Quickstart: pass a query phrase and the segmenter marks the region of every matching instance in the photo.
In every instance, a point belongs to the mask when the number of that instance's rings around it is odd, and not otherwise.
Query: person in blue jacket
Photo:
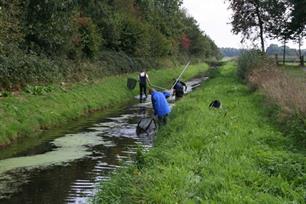
[[[155,114],[158,118],[158,121],[160,125],[162,125],[166,124],[168,115],[171,111],[170,105],[169,104],[164,93],[160,92],[157,91],[151,88],[150,87],[149,92],[151,95],[151,99],[154,112],[154,116]]]

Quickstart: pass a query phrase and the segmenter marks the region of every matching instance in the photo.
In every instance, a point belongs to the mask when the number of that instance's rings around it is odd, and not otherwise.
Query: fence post
[[[275,54],[275,57],[276,65],[279,65],[278,56],[278,54]]]
[[[300,62],[302,67],[304,67],[305,63],[304,65],[304,56],[301,56],[301,58]]]

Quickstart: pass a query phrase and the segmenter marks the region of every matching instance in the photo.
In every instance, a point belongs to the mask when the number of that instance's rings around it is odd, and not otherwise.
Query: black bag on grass
[[[222,105],[220,101],[219,100],[215,100],[211,102],[209,106],[209,108],[214,108],[218,109],[222,107]]]

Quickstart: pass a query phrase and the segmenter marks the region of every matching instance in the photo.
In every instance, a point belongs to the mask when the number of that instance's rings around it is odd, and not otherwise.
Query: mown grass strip
[[[19,96],[14,97],[0,98],[0,147],[12,143],[15,139],[20,137],[37,135],[36,132],[41,129],[44,129],[64,124],[71,120],[79,117],[91,111],[111,108],[118,105],[130,102],[138,92],[138,87],[133,91],[129,91],[126,87],[127,76],[137,78],[137,73],[132,74],[107,77],[99,81],[93,82],[75,84],[65,89],[59,86],[52,86],[52,92],[39,96],[35,96],[23,93]],[[153,83],[164,86],[170,86],[172,78],[177,76],[180,72],[182,68],[178,68],[154,70],[148,72]],[[190,67],[184,75],[185,80],[209,69],[207,64],[198,64]]]
[[[139,169],[136,165],[119,171],[110,181],[102,185],[100,191],[94,199],[94,203],[270,203],[304,203],[306,192],[306,163],[305,152],[299,151],[294,140],[280,132],[278,128],[274,126],[262,107],[263,98],[258,94],[249,91],[247,87],[239,83],[235,75],[235,67],[232,63],[222,68],[222,72],[199,90],[178,102],[174,109],[167,126],[161,128],[157,136],[154,148],[144,158],[143,168]],[[213,99],[220,99],[224,107],[220,110],[212,110],[207,107]]]

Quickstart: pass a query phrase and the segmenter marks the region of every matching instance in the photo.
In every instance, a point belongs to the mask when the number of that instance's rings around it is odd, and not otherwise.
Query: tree
[[[46,1],[36,0],[27,0],[24,7],[25,13],[24,23],[25,37],[25,47],[29,50],[34,51],[38,53],[44,53],[50,55],[64,55],[68,48],[73,32],[77,32],[77,29],[73,23],[72,17],[74,13],[73,12],[75,5],[69,1],[61,0],[50,0]]]
[[[286,44],[288,40],[292,40],[296,41],[299,45],[301,47],[303,37],[305,32],[306,16],[306,0],[279,0],[274,3],[270,8],[270,14],[271,16],[269,30],[268,30],[270,38],[277,38],[283,41],[284,46],[283,47],[283,63],[285,63]],[[302,63],[301,51],[299,48],[299,56]]]
[[[290,2],[286,0],[279,0],[272,3],[271,3],[269,11],[270,13],[270,17],[268,29],[267,31],[270,38],[275,39],[275,38],[281,40],[283,43],[283,64],[285,64],[286,54],[286,45],[288,41],[292,39],[291,33],[290,33],[288,28],[290,16],[291,6]]]
[[[232,32],[235,34],[240,34],[244,35],[242,41],[245,41],[247,39],[255,40],[256,39],[260,39],[262,52],[265,52],[265,40],[264,42],[265,35],[270,29],[272,25],[269,23],[271,19],[271,11],[275,12],[274,11],[278,5],[276,0],[243,0],[245,1],[239,0],[228,0],[230,3],[229,8],[233,10],[234,13],[232,17],[231,23],[233,27]]]
[[[3,52],[8,49],[13,48],[11,49],[16,49],[24,39],[24,33],[23,31],[21,19],[22,19],[24,14],[22,10],[22,8],[24,5],[22,0],[2,0],[4,1],[0,1],[0,53]]]
[[[291,33],[295,33],[299,34],[305,32],[306,20],[306,0],[287,0],[292,4],[291,21],[289,25],[289,28],[291,32]]]
[[[288,27],[290,33],[293,34],[294,37],[293,37],[298,44],[299,46],[299,53],[300,63],[303,67],[304,66],[304,62],[302,54],[301,48],[303,41],[303,39],[306,34],[306,0],[289,0],[293,5],[291,16],[292,17]]]

